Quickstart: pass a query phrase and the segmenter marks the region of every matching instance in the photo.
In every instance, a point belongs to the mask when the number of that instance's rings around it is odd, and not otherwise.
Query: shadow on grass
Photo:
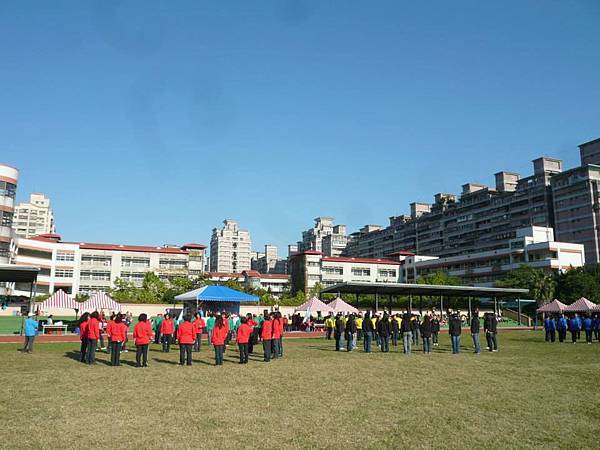
[[[172,365],[179,365],[179,362],[177,361],[168,360],[156,358],[153,358],[153,362],[154,361],[158,363],[162,363]]]

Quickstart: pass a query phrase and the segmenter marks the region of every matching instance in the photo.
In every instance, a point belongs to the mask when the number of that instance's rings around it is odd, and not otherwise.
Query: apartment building
[[[307,293],[319,283],[322,287],[326,287],[345,282],[388,282],[392,283],[399,282],[401,262],[387,259],[360,258],[327,256],[317,251],[306,251],[293,256],[288,260],[292,293],[299,291]]]
[[[411,214],[390,217],[389,226],[367,225],[358,232],[351,234],[344,254],[348,256],[382,258],[400,251],[408,251],[423,255],[450,257],[495,250],[505,248],[510,241],[515,238],[518,229],[528,226],[553,227],[554,215],[550,179],[562,171],[562,161],[553,158],[543,157],[533,161],[534,174],[524,178],[513,172],[499,172],[495,174],[495,188],[476,183],[468,183],[462,186],[461,196],[445,193],[437,193],[432,204],[415,202],[410,205]]]
[[[315,223],[314,227],[307,230],[302,233],[302,241],[298,241],[297,246],[297,251],[301,252],[310,251],[317,251],[322,252],[327,256],[338,256],[342,254],[347,244],[346,225],[334,225],[334,219],[330,217],[318,217],[314,219]]]
[[[15,250],[14,234],[12,230],[12,226],[14,218],[15,204],[15,199],[19,173],[17,169],[6,165],[0,164],[0,264],[8,264],[13,261]],[[13,285],[9,283],[0,282],[0,296],[4,296],[8,294]]]
[[[237,221],[229,219],[225,219],[223,228],[219,229],[213,229],[210,245],[210,271],[215,272],[219,272],[240,273],[245,270],[251,270],[251,264],[252,254],[250,233],[245,230],[241,230]]]
[[[60,289],[72,294],[88,294],[98,291],[105,291],[112,287],[117,279],[128,281],[140,287],[146,272],[154,272],[165,282],[177,277],[197,276],[202,273],[205,246],[201,244],[187,244],[181,247],[140,246],[134,245],[63,242],[58,234],[46,234],[29,238],[18,238],[14,264],[20,265],[40,267],[37,286],[37,294],[50,294]],[[20,285],[16,283],[12,296],[28,295],[29,285]]]
[[[270,274],[260,273],[255,270],[248,270],[241,273],[211,272],[207,273],[208,279],[213,282],[222,283],[229,281],[236,281],[243,284],[247,288],[267,290],[274,297],[279,298],[290,290],[290,283],[289,276],[284,274]]]
[[[580,244],[558,242],[554,241],[554,233],[552,228],[532,226],[516,230],[516,237],[508,242],[505,248],[448,257],[442,257],[418,255],[400,255],[402,265],[400,275],[401,282],[413,283],[420,277],[440,272],[463,279],[466,284],[481,286],[493,286],[495,282],[523,264],[548,271],[562,272],[577,267],[582,267],[585,262],[585,255],[584,246]]]
[[[15,208],[15,217],[13,223],[13,229],[18,236],[27,238],[38,235],[55,233],[54,215],[50,205],[50,200],[44,194],[38,193],[32,193],[28,202],[21,202]]]
[[[287,260],[279,258],[277,246],[269,244],[264,246],[264,252],[253,252],[251,263],[251,269],[264,274],[270,273],[273,274],[286,274],[287,268]]]

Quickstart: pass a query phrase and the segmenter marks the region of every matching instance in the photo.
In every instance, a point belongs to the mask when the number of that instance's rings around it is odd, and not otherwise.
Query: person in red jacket
[[[196,337],[194,345],[194,351],[196,352],[200,352],[201,348],[201,337],[205,327],[205,323],[202,317],[199,313],[196,313],[195,319],[193,323],[195,327],[196,331]]]
[[[180,355],[180,364],[182,367],[186,361],[188,366],[192,366],[192,347],[196,339],[196,327],[192,324],[190,315],[186,314],[183,319],[185,320],[179,324],[177,331],[177,338],[179,343]]]
[[[152,339],[152,329],[146,314],[142,313],[138,318],[138,323],[134,326],[133,336],[136,347],[136,367],[147,367],[148,348],[149,344]]]
[[[247,324],[252,328],[252,332],[248,343],[248,350],[249,354],[252,354],[254,349],[254,345],[258,342],[258,322],[255,321],[253,315],[249,312],[246,317],[247,321]]]
[[[223,358],[225,347],[225,342],[227,337],[228,329],[224,323],[223,317],[220,313],[216,317],[215,326],[213,330],[212,337],[212,343],[214,347],[215,351],[215,365],[223,365]]]
[[[87,333],[89,317],[89,313],[86,312],[82,314],[79,323],[79,331],[81,343],[80,350],[80,362],[86,362],[87,350],[87,341],[88,337]]]
[[[123,321],[123,317],[120,313],[115,316],[113,321],[109,322],[107,329],[107,334],[110,338],[111,352],[111,365],[116,366],[120,366],[120,357],[122,345],[125,340],[128,328],[126,324]]]
[[[240,360],[239,364],[248,364],[248,346],[250,338],[252,331],[252,327],[246,322],[248,322],[246,317],[242,317],[240,326],[238,327],[237,334],[237,341],[240,354]]]
[[[95,357],[97,342],[100,336],[99,327],[99,315],[98,311],[94,311],[94,312],[90,314],[90,319],[88,320],[87,335],[87,351],[86,362],[91,365],[96,364]]]
[[[264,316],[264,321],[262,322],[261,333],[261,338],[263,342],[264,360],[266,362],[270,362],[272,354],[273,325],[273,321],[267,311],[265,311]]]
[[[274,329],[273,334],[274,352],[277,358],[281,358],[283,355],[283,338],[285,327],[284,323],[284,319],[279,311],[278,311],[273,314],[274,319],[273,324]]]
[[[164,317],[163,321],[162,321],[160,330],[162,341],[162,348],[163,352],[169,352],[174,332],[174,324],[173,320],[168,312]]]

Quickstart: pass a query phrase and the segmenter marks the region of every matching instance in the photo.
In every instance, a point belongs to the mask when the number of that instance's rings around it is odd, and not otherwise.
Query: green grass
[[[286,341],[284,359],[265,364],[256,358],[244,367],[235,363],[236,353],[228,349],[223,367],[213,367],[212,353],[205,347],[191,368],[177,366],[178,352],[164,354],[152,348],[149,369],[138,369],[131,366],[109,367],[106,354],[99,354],[99,365],[90,368],[75,361],[77,344],[37,344],[33,354],[20,354],[17,345],[0,344],[0,414],[2,418],[1,448],[91,448],[95,447],[152,448],[166,447],[199,448],[318,448],[597,448],[600,429],[600,390],[597,383],[600,370],[600,344],[545,344],[541,332],[522,331],[499,334],[500,352],[474,356],[464,335],[462,355],[450,355],[447,335],[441,337],[442,345],[429,357],[417,353],[408,357],[393,350],[390,354],[335,353],[332,342],[316,339]],[[124,362],[132,363],[135,353],[124,354]]]

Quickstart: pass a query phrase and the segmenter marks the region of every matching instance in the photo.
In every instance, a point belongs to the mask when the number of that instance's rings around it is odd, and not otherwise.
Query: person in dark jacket
[[[439,344],[439,338],[440,326],[440,322],[437,315],[436,314],[431,321],[432,333],[431,335],[432,339],[432,345],[434,346],[438,346]]]
[[[340,312],[336,317],[335,324],[334,336],[336,345],[336,351],[340,351],[341,349],[341,341],[345,328],[343,320],[342,315]]]
[[[481,350],[480,345],[480,327],[479,310],[475,309],[471,318],[470,329],[474,347],[474,353],[480,354]]]
[[[431,354],[431,346],[432,326],[432,322],[429,315],[426,315],[423,321],[420,326],[420,330],[423,342],[423,348],[424,354]]]
[[[389,352],[390,323],[389,317],[387,313],[388,312],[384,312],[383,317],[377,323],[377,331],[380,337],[381,345],[381,352]]]
[[[583,330],[585,331],[587,345],[592,343],[592,339],[593,323],[592,318],[588,316],[587,316],[583,318],[582,325]]]
[[[451,338],[452,348],[452,353],[457,355],[460,351],[460,339],[462,328],[461,320],[457,312],[454,312],[450,318],[449,323],[449,333]]]
[[[419,344],[421,320],[419,315],[413,315],[413,317],[411,323],[412,340],[413,346],[417,346],[417,348]]]
[[[397,347],[399,332],[400,325],[399,323],[401,319],[400,319],[399,315],[395,315],[397,316],[392,316],[390,317],[392,344],[395,347]]]
[[[351,352],[353,349],[354,338],[357,332],[357,328],[354,315],[353,314],[348,317],[345,327],[345,336],[347,343],[347,352]]]
[[[545,320],[544,321],[545,337],[545,341],[548,342],[555,342],[556,330],[556,322],[553,317],[547,316]]]
[[[497,319],[495,313],[488,313],[488,320],[484,322],[484,331],[486,335],[486,339],[488,343],[488,348],[490,352],[498,352],[497,337]]]
[[[374,328],[371,318],[370,312],[367,311],[365,315],[362,323],[363,345],[364,350],[367,354],[371,352],[371,345],[373,337]]]
[[[563,343],[566,337],[567,328],[568,324],[566,318],[561,314],[557,322],[557,327],[559,342]]]
[[[412,332],[411,329],[411,322],[412,316],[409,312],[405,312],[402,317],[401,327],[401,331],[403,340],[403,352],[406,354],[410,354],[411,352]]]

